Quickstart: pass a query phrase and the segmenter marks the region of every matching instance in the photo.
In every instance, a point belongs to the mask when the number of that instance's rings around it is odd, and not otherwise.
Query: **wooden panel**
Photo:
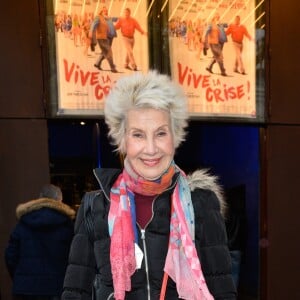
[[[283,2],[279,0],[272,0],[270,3],[270,86],[270,122],[293,124],[300,124],[300,112],[299,89],[300,65],[298,57],[300,52],[300,42],[298,29],[299,27],[299,0],[292,0]]]
[[[42,64],[40,41],[40,30],[38,1],[4,1],[1,3],[0,18],[1,21],[0,32],[2,43],[0,59],[1,70],[0,91],[0,117],[10,118],[13,117],[40,117],[44,115],[43,100],[43,87]]]
[[[15,209],[17,204],[36,198],[38,196],[41,185],[50,181],[48,155],[48,143],[47,124],[46,120],[0,120],[0,167],[1,189],[0,212],[0,257],[3,258],[5,248],[11,231],[16,224]],[[1,278],[1,287],[2,299],[8,300],[11,299],[11,283],[3,259],[0,260]]]
[[[299,278],[300,260],[299,262],[300,245],[299,232],[300,228],[299,215],[300,208],[299,193],[300,177],[299,173],[300,163],[300,126],[272,126],[267,131],[267,156],[268,162],[267,173],[267,198],[268,234],[269,246],[267,250],[267,282],[262,282],[263,285],[267,284],[268,299],[272,300],[293,299],[300,299]]]

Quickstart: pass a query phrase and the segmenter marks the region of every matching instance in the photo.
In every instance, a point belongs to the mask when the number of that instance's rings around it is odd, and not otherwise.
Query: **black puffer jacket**
[[[104,169],[96,169],[95,173],[103,192],[94,202],[92,209],[95,227],[94,231],[95,239],[93,246],[89,240],[83,220],[83,204],[79,209],[75,226],[75,235],[71,247],[68,266],[64,283],[64,291],[62,299],[91,299],[92,282],[97,268],[101,284],[101,299],[113,299],[113,286],[110,262],[110,240],[107,221],[110,203],[108,199],[110,188],[120,172],[116,170]],[[226,232],[221,211],[222,207],[216,195],[220,196],[220,192],[215,182],[215,178],[198,171],[189,178],[195,214],[196,247],[200,258],[202,268],[209,290],[215,299],[236,299],[236,292],[231,274],[231,262],[227,246]],[[156,198],[153,204],[153,218],[145,229],[145,249],[141,237],[141,230],[139,230],[139,245],[144,253],[142,268],[136,271],[132,277],[132,290],[126,293],[126,300],[150,300],[159,299],[162,279],[169,238],[170,216],[170,199],[177,179],[175,175],[171,187]],[[172,300],[178,299],[175,283],[169,278],[165,299]],[[147,282],[149,285],[151,296],[147,294]],[[145,270],[145,262],[148,262],[148,274]],[[214,193],[211,188],[215,189]]]
[[[68,261],[68,254],[73,235],[75,212],[71,207],[57,200],[46,198],[42,198],[33,200],[18,205],[16,212],[18,222],[10,236],[9,242],[5,251],[5,260],[7,268],[13,280],[13,295],[50,296],[60,296],[62,292],[64,277]]]

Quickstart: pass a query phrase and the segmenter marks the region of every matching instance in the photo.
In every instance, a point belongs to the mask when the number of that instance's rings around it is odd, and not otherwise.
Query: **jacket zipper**
[[[150,288],[149,269],[147,252],[145,235],[146,229],[152,220],[154,215],[154,209],[153,211],[154,204],[158,197],[157,195],[153,200],[152,205],[152,214],[151,218],[147,223],[144,228],[143,230],[137,222],[137,225],[140,230],[141,234],[141,238],[143,245],[145,261],[145,269],[147,281],[147,290],[148,300],[151,300],[150,295]],[[173,188],[174,184],[167,189],[164,191],[167,191]]]
[[[141,237],[143,245],[144,250],[145,264],[145,269],[147,281],[147,290],[148,300],[150,300],[150,288],[149,271],[148,262],[147,251],[145,239],[145,229],[140,229],[141,233]]]
[[[141,239],[143,244],[145,260],[145,269],[147,281],[147,286],[148,300],[150,300],[150,289],[149,270],[147,253],[145,235],[146,229],[152,220],[154,215],[154,209],[153,211],[154,204],[157,199],[160,196],[156,196],[153,201],[152,204],[152,214],[151,218],[145,226],[143,230],[137,222],[137,225],[140,230],[141,234]],[[172,185],[163,192],[165,192],[173,188],[177,181],[177,178],[176,180],[173,185]]]
[[[107,300],[113,299],[114,295],[114,293],[112,293],[108,296]]]

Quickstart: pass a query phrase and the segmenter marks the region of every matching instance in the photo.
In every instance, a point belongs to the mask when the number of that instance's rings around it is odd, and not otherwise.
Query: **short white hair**
[[[128,76],[121,77],[112,88],[105,101],[104,111],[105,121],[109,129],[108,135],[112,140],[112,144],[116,146],[118,152],[125,154],[124,144],[126,120],[128,111],[132,109],[143,108],[150,108],[167,111],[169,113],[175,149],[179,146],[181,142],[185,140],[187,121],[188,117],[187,100],[184,92],[180,85],[171,80],[168,75],[160,74],[156,71],[152,70],[145,74],[138,72]]]

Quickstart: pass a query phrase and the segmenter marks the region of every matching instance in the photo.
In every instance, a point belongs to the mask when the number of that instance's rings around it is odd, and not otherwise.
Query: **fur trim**
[[[74,219],[75,217],[76,212],[69,206],[60,201],[48,198],[40,198],[38,199],[29,201],[25,203],[19,204],[16,209],[16,213],[17,219],[19,219],[24,215],[30,212],[41,209],[42,208],[50,208],[56,210],[61,213],[67,215],[70,219]]]
[[[191,174],[190,173],[187,177],[188,183],[192,192],[194,190],[197,188],[212,190],[216,195],[219,201],[221,209],[221,213],[225,218],[226,210],[226,206],[221,186],[218,183],[218,177],[210,174],[208,169],[200,169],[202,170],[197,170]]]

